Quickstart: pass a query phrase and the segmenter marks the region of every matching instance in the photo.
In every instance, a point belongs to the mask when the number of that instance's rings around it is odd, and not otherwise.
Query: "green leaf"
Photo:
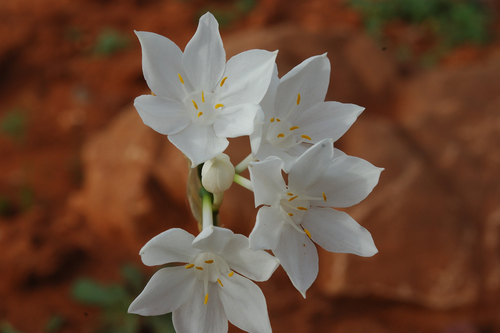
[[[81,279],[75,283],[72,289],[72,297],[83,303],[105,307],[115,307],[120,305],[129,301],[129,297],[123,287],[117,285],[103,286],[89,279]]]

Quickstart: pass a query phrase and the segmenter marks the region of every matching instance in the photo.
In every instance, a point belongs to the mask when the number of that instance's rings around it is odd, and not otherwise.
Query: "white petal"
[[[275,63],[277,52],[271,52],[263,50],[251,50],[241,53],[233,57],[227,62],[225,71],[222,77],[227,77],[222,87],[217,85],[216,90],[220,95],[220,100],[224,105],[229,106],[248,103],[253,104],[259,104],[266,93],[270,83]]]
[[[360,225],[346,213],[329,208],[315,208],[311,207],[303,219],[302,226],[309,231],[314,242],[329,252],[346,253],[350,253],[365,257],[372,256],[378,252],[376,248],[371,235],[365,228]]]
[[[207,304],[204,304],[205,296],[204,286],[202,281],[196,280],[194,287],[187,301],[177,310],[173,312],[173,325],[177,333],[224,333],[228,331],[228,326],[227,317],[219,295],[218,284],[214,283],[208,283],[208,299]]]
[[[276,116],[280,117],[284,117],[290,110],[294,110],[288,119],[292,123],[295,117],[303,111],[317,103],[324,101],[328,89],[330,73],[330,63],[325,53],[324,55],[316,56],[307,59],[281,78],[280,84],[277,91]],[[297,97],[299,93],[301,95],[300,104],[297,106]]]
[[[320,179],[329,166],[333,156],[333,140],[329,139],[325,139],[317,143],[310,148],[295,161],[290,169],[288,181],[289,188],[293,191],[299,191],[306,189]]]
[[[200,18],[198,27],[193,37],[186,46],[182,60],[182,64],[193,86],[196,91],[213,91],[217,83],[221,78],[226,62],[226,56],[221,37],[218,28],[218,24],[214,16],[210,13],[207,13]]]
[[[222,254],[224,248],[231,239],[235,236],[233,232],[226,228],[216,227],[212,226],[210,227],[204,228],[202,232],[196,237],[192,243],[192,246],[203,251],[210,252],[217,254]]]
[[[260,104],[264,112],[265,116],[265,120],[269,120],[275,116],[275,104],[277,91],[280,81],[278,74],[278,69],[275,63],[274,69],[268,89]]]
[[[254,123],[256,116],[260,109],[259,105],[249,104],[242,104],[234,106],[224,107],[219,112],[213,124],[214,129],[217,136],[222,137],[233,138],[246,135],[250,135],[254,130]]]
[[[307,193],[313,196],[321,196],[323,191],[327,199],[325,203],[317,204],[321,206],[340,207],[349,207],[354,205],[365,199],[379,181],[380,174],[383,169],[374,166],[370,163],[363,159],[343,154],[337,157],[338,151],[336,149],[333,161],[320,179],[308,189]]]
[[[189,262],[199,251],[196,249],[192,248],[191,244],[195,237],[182,229],[176,228],[172,228],[156,236],[146,243],[140,251],[141,258],[144,264],[150,266],[161,265],[174,262]]]
[[[187,127],[191,120],[185,111],[185,107],[184,104],[170,99],[149,95],[143,95],[136,98],[134,102],[134,105],[144,123],[145,124],[157,132],[168,135],[177,133]]]
[[[272,332],[268,315],[267,307],[264,295],[258,286],[249,280],[236,274],[231,277],[226,277],[222,279],[223,287],[219,288],[221,298],[225,311],[230,322],[239,328],[250,333],[263,333]]]
[[[322,102],[317,104],[306,110],[295,120],[294,124],[299,127],[296,133],[308,135],[312,140],[312,142],[317,142],[326,138],[331,138],[335,141],[339,139],[351,126],[364,109],[363,108],[353,104],[345,104],[337,102]]]
[[[194,286],[196,279],[194,273],[184,267],[168,267],[160,270],[154,274],[142,292],[131,304],[128,310],[129,313],[133,313],[145,316],[160,315],[172,312],[179,308],[182,304],[186,302]]]
[[[185,98],[185,93],[181,82],[179,78],[179,74],[183,77],[185,82],[184,86],[188,92],[192,91],[191,83],[188,80],[182,65],[182,52],[177,45],[170,40],[158,34],[147,32],[141,32],[135,31],[136,34],[139,39],[142,50],[142,66],[145,79],[149,87],[157,96],[169,98],[177,101],[181,101]]]
[[[268,249],[275,249],[278,244],[279,239],[283,225],[281,213],[279,208],[263,206],[259,210],[257,214],[256,223],[249,237],[250,247],[255,250]]]
[[[319,268],[319,261],[316,247],[313,242],[309,239],[307,235],[300,233],[288,223],[285,223],[280,237],[279,244],[273,252],[280,261],[282,266],[288,275],[292,283],[295,287],[304,297],[307,290],[315,280],[317,276]]]
[[[218,137],[215,133],[213,126],[195,123],[192,123],[183,130],[178,133],[168,136],[168,139],[190,159],[192,163],[192,167],[196,167],[197,165],[217,156],[225,150],[229,143],[227,139]]]
[[[262,110],[262,109],[257,112],[256,118],[255,116],[254,121],[254,130],[250,136],[250,143],[253,156],[255,157],[258,151],[261,144],[263,132],[264,118],[264,114]]]
[[[237,233],[226,245],[223,250],[223,256],[230,268],[247,277],[255,281],[266,281],[272,275],[279,265],[278,260],[263,250],[257,250],[257,251],[250,249],[248,238]]]
[[[248,167],[254,192],[255,203],[255,207],[264,204],[269,205],[278,204],[281,194],[286,188],[286,186],[281,173],[281,169],[283,165],[283,161],[276,157],[271,157],[261,162],[252,162]]]

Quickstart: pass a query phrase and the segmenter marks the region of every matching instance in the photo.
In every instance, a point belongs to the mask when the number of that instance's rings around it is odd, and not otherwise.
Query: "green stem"
[[[235,167],[235,173],[238,174],[239,174],[247,169],[250,162],[255,160],[252,155],[253,154],[249,154],[248,156]]]
[[[213,226],[213,222],[212,203],[212,199],[210,193],[206,191],[204,191],[202,198],[202,217],[203,229],[207,228],[208,227]]]
[[[250,180],[243,177],[237,174],[236,174],[234,178],[234,182],[251,191],[253,191],[253,189],[252,184]]]

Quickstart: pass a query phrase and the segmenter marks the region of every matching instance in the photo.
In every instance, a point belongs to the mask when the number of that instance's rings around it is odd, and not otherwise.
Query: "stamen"
[[[195,101],[193,99],[192,102],[196,110],[198,110],[198,107]]]
[[[224,287],[220,280],[221,279],[217,279],[217,280],[221,287]]]
[[[324,201],[326,202],[327,200],[327,196],[326,198],[325,192],[322,193]]]
[[[232,277],[234,273],[232,270],[228,275],[230,277]]]
[[[152,91],[151,90],[151,95],[154,96],[156,96],[154,92]]]
[[[194,264],[189,264],[184,267],[187,269],[189,269],[194,267]]]
[[[178,73],[179,79],[182,84],[184,84],[184,81],[181,75]]]
[[[203,90],[201,94],[202,98],[202,102],[204,103],[205,101],[204,94]]]
[[[290,128],[290,131],[292,131],[300,128],[298,127],[300,126],[294,126]]]
[[[216,109],[220,107],[224,107],[224,105],[222,104],[216,104],[215,106],[215,110]]]
[[[221,82],[220,84],[221,88],[224,84],[227,78],[228,77],[224,77]]]
[[[295,214],[290,213],[286,213],[290,216],[293,216]]]
[[[300,207],[297,207],[298,210],[302,210],[307,211],[308,209],[304,207],[298,206]]]
[[[200,111],[197,116],[199,118],[202,114],[203,116],[203,112]]]
[[[204,304],[206,305],[208,301],[209,294],[207,293],[205,297]]]
[[[291,201],[297,198],[299,196],[296,196],[289,198],[288,201]]]
[[[311,137],[307,135],[301,135],[302,138],[309,140],[311,140]]]
[[[301,98],[300,92],[297,97],[297,103],[296,101],[297,105],[299,105]]]
[[[213,260],[206,260],[205,263],[210,264],[214,262]]]
[[[278,138],[286,136],[282,133],[281,133],[277,135]]]
[[[274,122],[275,120],[275,118],[271,118],[270,121],[270,122]]]
[[[278,122],[282,121],[278,118],[276,118],[276,121]]]
[[[290,192],[287,193],[288,196],[292,196],[294,194]]]
[[[304,230],[308,237],[311,238],[311,236],[310,232],[306,229],[304,227]]]
[[[196,266],[195,268],[199,270],[203,270],[203,267]]]

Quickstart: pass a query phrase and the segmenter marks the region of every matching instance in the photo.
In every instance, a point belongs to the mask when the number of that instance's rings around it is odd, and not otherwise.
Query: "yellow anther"
[[[194,267],[194,264],[189,264],[184,267],[187,269],[189,269]]]
[[[207,293],[205,297],[204,304],[206,305],[208,301],[209,294]]]
[[[299,105],[301,98],[300,92],[297,97],[297,102],[296,100],[297,105]]]
[[[234,273],[232,270],[228,275],[230,277],[232,277]]]
[[[299,196],[296,196],[289,198],[288,201],[291,201],[297,198]]]
[[[309,140],[311,140],[311,137],[307,135],[301,135],[302,138]]]
[[[286,213],[290,216],[293,216],[295,214],[290,213]]]
[[[224,105],[222,104],[216,104],[215,107],[215,109],[222,107],[224,107]]]
[[[200,111],[197,116],[199,118],[202,114],[203,116],[203,112]]]
[[[204,94],[203,90],[201,95],[202,97],[202,101],[204,104],[205,101]]]
[[[224,77],[221,82],[220,84],[221,88],[224,84],[227,78],[228,77]]]
[[[192,102],[196,110],[198,110],[198,108],[197,104],[193,99]]]
[[[217,279],[217,280],[221,287],[224,287],[221,281],[219,280],[221,279]]]
[[[275,120],[275,118],[271,118],[270,121],[270,122],[274,122]]]
[[[311,238],[311,236],[310,232],[306,229],[304,227],[304,231],[309,238]]]
[[[302,210],[307,211],[308,209],[304,207],[298,206],[300,207],[297,207],[298,210]]]
[[[324,201],[326,202],[327,200],[327,198],[324,192],[322,193]]]
[[[300,128],[298,127],[300,126],[294,126],[290,128],[290,131],[292,131]]]
[[[276,118],[276,121],[278,122],[282,121],[278,118]]]
[[[287,193],[288,196],[292,196],[294,194],[290,192]]]
[[[196,266],[195,268],[199,270],[203,270],[203,267]]]
[[[286,136],[282,133],[281,133],[277,135],[278,138]]]
[[[210,264],[214,262],[213,260],[206,260],[205,263]]]
[[[184,81],[180,73],[178,73],[179,79],[182,84],[184,84]]]
[[[156,96],[155,93],[151,91],[151,95],[154,96]]]

